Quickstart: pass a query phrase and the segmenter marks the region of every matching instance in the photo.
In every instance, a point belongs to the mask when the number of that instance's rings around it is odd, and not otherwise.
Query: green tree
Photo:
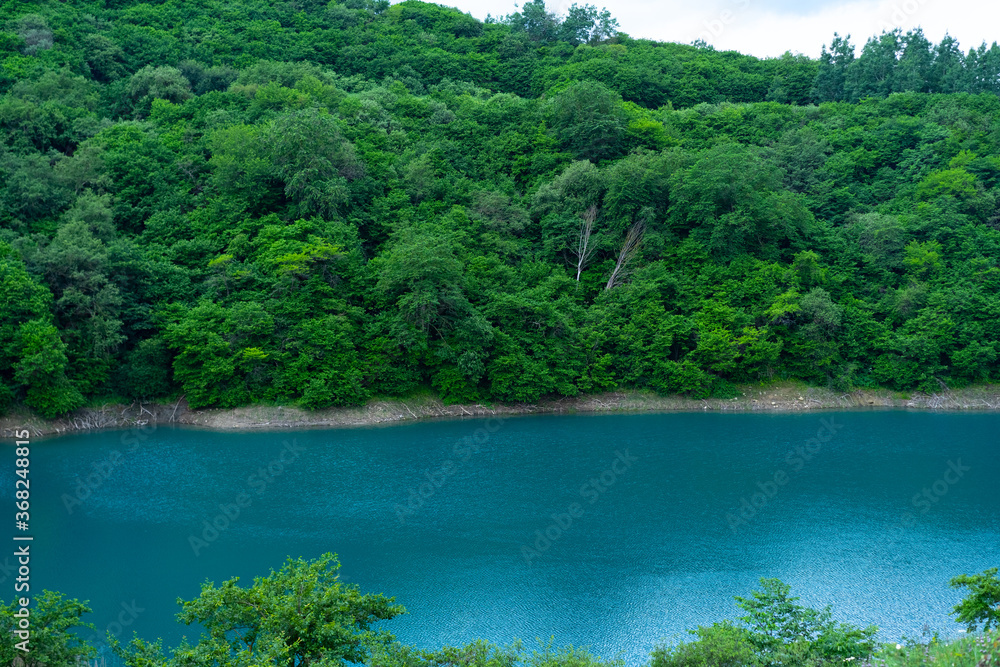
[[[383,253],[373,267],[378,278],[374,292],[388,303],[394,304],[403,320],[424,335],[430,334],[444,338],[455,326],[459,318],[468,313],[469,304],[464,292],[464,279],[462,261],[457,257],[458,243],[454,235],[447,235],[434,230],[421,231],[405,229],[387,252]]]
[[[697,637],[696,641],[684,642],[674,647],[664,646],[656,647],[651,654],[650,667],[753,667],[762,664],[750,632],[744,628],[734,626],[729,620],[709,626],[701,626],[689,632]]]
[[[87,197],[82,197],[84,205],[70,210],[50,243],[28,255],[29,262],[42,272],[55,297],[55,314],[62,338],[66,341],[70,364],[70,378],[86,394],[103,385],[109,377],[115,354],[125,339],[120,313],[123,300],[119,289],[109,278],[109,250],[102,237],[109,240],[113,232],[108,209],[99,204],[90,209],[87,205]]]
[[[885,31],[880,35],[869,39],[858,57],[848,68],[845,77],[845,92],[847,101],[856,101],[871,96],[885,96],[898,89],[896,83],[898,62],[904,48],[903,32],[898,28],[891,31]]]
[[[0,643],[0,660],[5,664],[33,667],[44,667],[48,665],[75,665],[81,659],[88,659],[97,655],[94,647],[76,635],[73,629],[93,629],[93,625],[81,620],[82,616],[92,611],[86,604],[75,599],[65,599],[61,593],[43,590],[39,595],[33,596],[30,608],[22,608],[17,598],[6,604],[0,604],[0,629],[4,636],[4,641]],[[14,632],[20,628],[18,612],[23,609],[30,609],[30,640],[26,643],[30,651],[24,653],[14,645],[22,640]]]
[[[148,116],[153,100],[162,99],[177,103],[190,98],[192,94],[190,83],[176,67],[164,65],[156,67],[147,65],[131,76],[127,88],[127,94],[133,103],[138,115],[142,117]]]
[[[923,34],[922,30],[918,28],[907,32],[903,39],[904,46],[900,55],[896,73],[894,77],[893,87],[896,92],[910,91],[923,92],[934,92],[934,82],[932,76],[932,69],[934,58],[933,46]]]
[[[618,24],[605,7],[599,13],[595,6],[587,4],[582,6],[574,2],[567,11],[567,14],[559,26],[557,32],[559,39],[574,45],[591,42],[597,42],[614,37],[617,32]]]
[[[343,584],[338,579],[339,562],[333,554],[327,553],[313,560],[289,559],[281,568],[265,577],[256,577],[250,587],[240,587],[238,578],[227,580],[217,588],[212,582],[205,583],[198,598],[189,601],[177,600],[183,606],[177,617],[181,623],[199,623],[205,630],[197,644],[184,643],[173,651],[172,658],[163,658],[159,644],[152,644],[137,638],[126,646],[114,643],[113,648],[129,667],[163,666],[168,667],[196,664],[212,664],[224,666],[273,664],[331,666],[364,662],[369,654],[368,646],[392,639],[386,631],[375,629],[374,625],[406,612],[392,599],[380,594],[362,594],[357,586]]]
[[[555,96],[552,105],[552,127],[560,144],[580,159],[587,159],[594,162],[619,156],[624,150],[624,137],[628,118],[623,106],[621,96],[603,84],[593,81],[581,81],[573,84]]]
[[[789,595],[790,587],[777,579],[761,578],[759,590],[753,591],[750,598],[736,597],[737,605],[748,614],[740,619],[748,626],[752,643],[765,653],[779,653],[788,646],[803,643],[806,654],[821,659],[836,659],[840,661],[851,659],[864,659],[871,655],[875,645],[876,627],[870,626],[864,629],[833,621],[829,605],[820,611],[797,604],[798,598]]]
[[[533,42],[545,42],[554,40],[558,34],[559,20],[555,14],[548,11],[543,0],[531,0],[524,4],[520,11],[505,17],[504,22],[514,30],[525,33]]]
[[[984,630],[988,630],[992,627],[1000,627],[1000,580],[997,576],[998,568],[990,568],[980,574],[972,575],[962,574],[951,579],[949,583],[952,588],[967,588],[967,596],[952,610],[957,622],[965,624],[968,631],[973,633],[981,624]]]
[[[9,349],[18,360],[14,365],[14,380],[27,389],[25,403],[45,418],[55,418],[82,405],[84,400],[77,388],[70,383],[65,374],[67,367],[66,347],[54,325],[43,320],[30,320],[19,325]]]
[[[818,102],[838,102],[844,100],[846,93],[845,88],[847,71],[855,60],[854,46],[849,43],[850,34],[843,38],[835,32],[829,51],[824,44],[821,54],[813,94]]]
[[[347,182],[360,177],[364,172],[363,166],[356,156],[353,145],[344,138],[334,117],[315,108],[301,111],[295,111],[277,118],[269,127],[265,138],[266,154],[274,175],[283,182],[285,195],[297,205],[291,216],[303,218],[315,215],[331,218],[348,199]]]

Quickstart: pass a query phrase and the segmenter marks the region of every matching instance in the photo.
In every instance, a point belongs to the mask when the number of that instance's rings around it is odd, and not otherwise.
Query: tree
[[[190,405],[197,408],[218,403],[225,407],[233,407],[255,400],[266,400],[275,398],[276,389],[272,380],[272,368],[266,364],[273,341],[275,327],[274,316],[258,301],[237,302],[231,308],[206,300],[189,309],[176,304],[165,310],[165,318],[169,318],[163,337],[176,353],[173,360],[174,377],[181,384]]]
[[[180,102],[190,98],[192,94],[190,83],[177,68],[165,65],[156,67],[148,65],[137,72],[130,78],[127,88],[127,94],[134,104],[140,116],[146,116],[154,99],[164,99],[174,103]]]
[[[775,75],[765,99],[769,101],[774,101],[784,104],[810,104],[813,98],[812,91],[818,72],[818,66],[817,62],[802,54],[793,55],[790,51],[786,51],[775,63]]]
[[[362,403],[370,395],[362,386],[363,367],[359,360],[355,344],[358,332],[353,330],[346,317],[329,315],[302,321],[288,335],[285,343],[287,357],[283,360],[280,381],[284,388],[302,396],[301,404],[309,409],[324,408],[333,405],[349,405]]]
[[[56,322],[67,345],[72,379],[85,393],[100,386],[108,379],[116,351],[124,340],[120,315],[123,299],[117,286],[109,279],[108,248],[102,238],[109,239],[113,233],[109,211],[99,204],[90,209],[88,196],[77,199],[82,205],[67,212],[66,221],[58,229],[51,243],[29,255],[29,262],[43,273],[55,297]]]
[[[925,37],[921,29],[908,31],[903,39],[903,46],[893,83],[893,89],[897,92],[911,91],[918,92],[934,92],[934,82],[932,78],[933,46]]]
[[[18,328],[27,320],[39,318],[51,320],[52,296],[51,292],[28,273],[24,264],[7,244],[0,242],[0,373],[6,374],[18,358],[8,349]]]
[[[53,32],[44,17],[38,14],[28,14],[23,16],[16,22],[17,32],[23,41],[24,45],[22,49],[23,53],[30,56],[52,48],[54,44]]]
[[[84,403],[83,395],[67,380],[65,373],[67,366],[66,345],[60,338],[56,326],[41,319],[27,321],[20,325],[9,347],[18,360],[14,367],[14,379],[27,389],[25,403],[45,418],[54,418],[60,416]]]
[[[902,263],[919,278],[925,278],[942,268],[943,264],[941,257],[942,245],[936,241],[919,242],[911,241],[905,248],[905,258]]]
[[[0,631],[4,636],[4,641],[0,642],[0,662],[6,665],[22,665],[26,667],[41,667],[57,665],[76,665],[80,659],[89,659],[96,654],[94,647],[71,632],[74,628],[93,629],[93,625],[80,620],[83,615],[92,611],[86,604],[75,599],[65,599],[61,593],[43,590],[40,595],[33,596],[30,611],[30,628],[29,653],[23,653],[14,646],[19,640],[14,632],[18,628],[21,617],[16,614],[21,608],[16,598],[8,604],[0,604]]]
[[[994,567],[986,570],[980,574],[972,575],[962,574],[951,579],[949,583],[952,588],[964,588],[968,590],[968,596],[954,607],[952,614],[956,615],[956,621],[965,624],[969,632],[975,632],[981,623],[984,631],[993,628],[1000,628],[1000,580],[997,576],[998,568]]]
[[[158,665],[165,667],[213,664],[222,666],[277,664],[292,667],[331,667],[365,661],[369,654],[368,645],[392,639],[386,631],[372,629],[375,624],[406,612],[404,608],[382,594],[362,594],[357,586],[340,583],[338,572],[340,564],[335,555],[327,553],[313,560],[289,558],[279,571],[272,570],[268,577],[255,577],[253,585],[245,588],[238,585],[239,577],[225,581],[219,588],[211,582],[204,583],[199,598],[187,601],[177,600],[183,606],[177,620],[186,624],[199,623],[207,631],[195,645],[184,643],[174,650],[172,658],[163,658],[159,645],[135,639],[126,647],[114,641],[113,650],[131,667]]]
[[[845,100],[845,90],[846,74],[849,68],[854,61],[854,46],[849,43],[850,35],[842,38],[836,32],[831,43],[829,52],[824,44],[821,54],[813,94],[818,102],[836,102]]]
[[[575,2],[569,9],[566,16],[558,27],[557,34],[560,40],[576,45],[589,42],[594,43],[609,39],[617,33],[618,23],[604,7],[599,14],[595,6],[589,4],[581,6]]]
[[[84,37],[84,49],[86,56],[86,64],[90,71],[91,77],[98,81],[107,82],[120,78],[127,72],[124,66],[125,55],[122,48],[102,34],[89,34]]]
[[[846,100],[855,101],[871,96],[885,96],[897,89],[895,85],[896,70],[899,58],[904,47],[902,32],[897,28],[892,31],[884,32],[879,36],[870,38],[863,47],[861,55],[851,64],[846,73],[845,86]]]
[[[377,278],[374,293],[388,304],[394,304],[402,319],[423,334],[433,333],[443,337],[455,326],[457,319],[468,313],[469,304],[464,292],[463,264],[456,254],[458,243],[454,234],[442,233],[436,230],[417,230],[408,229],[400,233],[390,249],[383,253],[373,265]]]
[[[292,217],[322,216],[328,218],[335,216],[339,206],[346,202],[348,195],[346,183],[363,175],[363,166],[356,156],[353,145],[344,138],[334,117],[314,108],[282,115],[270,125],[264,139],[273,174],[285,184],[284,194],[298,205]]]
[[[748,613],[740,619],[749,627],[752,642],[761,650],[767,652],[779,652],[782,647],[802,642],[807,653],[819,658],[844,660],[868,658],[874,648],[877,629],[874,625],[864,629],[832,620],[830,606],[817,610],[796,604],[798,598],[789,596],[791,587],[777,579],[760,578],[761,589],[752,593],[750,598],[736,597],[738,607]]]
[[[979,92],[975,83],[971,80],[969,69],[974,69],[974,63],[967,63],[964,55],[959,46],[958,41],[946,33],[942,40],[933,50],[933,62],[930,66],[928,76],[933,92],[945,93],[962,92]]]
[[[531,40],[537,42],[545,42],[554,40],[558,34],[559,20],[557,16],[546,9],[544,0],[531,0],[523,4],[522,11],[507,16],[504,20],[513,30],[526,33]]]
[[[587,159],[593,162],[619,156],[624,150],[624,138],[628,118],[622,105],[621,96],[603,84],[592,80],[588,80],[573,84],[554,97],[552,105],[553,117],[552,126],[559,142],[579,159]]]
[[[587,266],[594,251],[594,247],[590,244],[593,228],[597,215],[597,207],[592,205],[583,213],[574,255],[577,257],[576,268],[576,280],[579,282],[582,271]]]
[[[827,270],[820,265],[821,259],[819,255],[812,251],[804,251],[795,255],[791,269],[801,285],[807,288],[821,284],[825,282]]]
[[[698,639],[672,648],[659,647],[652,652],[650,667],[748,667],[782,665],[786,666],[836,664],[868,658],[874,649],[877,630],[874,626],[863,629],[830,620],[830,607],[818,611],[796,604],[798,598],[789,596],[790,587],[778,580],[761,578],[761,590],[753,592],[750,598],[736,597],[737,605],[749,613],[741,619],[748,627],[741,627],[728,621],[698,628],[690,632]]]
[[[700,626],[696,629],[689,631],[698,638],[694,641],[682,643],[675,647],[662,646],[655,648],[651,654],[650,667],[754,667],[761,664],[755,645],[751,641],[751,633],[745,629],[734,625],[729,620],[709,626]]]

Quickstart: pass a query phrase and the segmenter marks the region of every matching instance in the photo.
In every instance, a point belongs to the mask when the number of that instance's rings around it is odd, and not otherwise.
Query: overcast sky
[[[823,44],[829,44],[834,32],[850,35],[858,53],[868,37],[885,29],[922,27],[926,36],[936,44],[946,32],[959,40],[964,51],[985,41],[989,45],[1000,39],[1000,4],[995,0],[861,0],[853,2],[830,0],[634,0],[576,0],[583,4],[605,5],[618,20],[622,31],[633,37],[687,43],[700,38],[721,50],[732,49],[762,57],[778,56],[788,50],[814,57],[819,55]],[[482,20],[486,15],[501,16],[516,11],[513,4],[522,0],[439,0],[440,4],[456,7]],[[547,0],[548,9],[562,15],[575,0]]]

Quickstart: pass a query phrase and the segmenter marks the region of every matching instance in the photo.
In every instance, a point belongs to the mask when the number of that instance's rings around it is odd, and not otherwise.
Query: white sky
[[[819,55],[823,44],[829,44],[834,32],[850,35],[858,53],[868,37],[896,27],[906,30],[920,26],[931,41],[937,43],[946,32],[959,40],[962,50],[1000,40],[1000,4],[995,0],[859,0],[855,1],[807,0],[803,2],[792,0],[575,0],[582,4],[593,4],[600,8],[604,6],[618,19],[621,31],[633,37],[687,43],[700,38],[722,50],[731,49],[761,57],[778,56],[788,50],[814,57]],[[489,13],[496,17],[516,11],[513,3],[522,0],[437,0],[441,4],[456,7],[482,20]],[[574,0],[546,0],[548,9],[562,15]]]

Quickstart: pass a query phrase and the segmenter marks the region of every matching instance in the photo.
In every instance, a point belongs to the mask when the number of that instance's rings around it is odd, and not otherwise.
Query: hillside
[[[931,45],[920,33],[883,33],[858,50],[837,36],[818,60],[792,55],[765,60],[707,47],[631,40],[607,13],[585,5],[556,18],[536,0],[509,16],[482,22],[452,9],[420,2],[108,2],[4,2],[0,56],[0,406],[24,405],[51,418],[98,399],[185,399],[193,409],[277,402],[316,410],[430,388],[446,402],[527,401],[620,390],[732,398],[736,385],[794,379],[843,391],[855,388],[932,391],[1000,380],[1000,150],[1000,46],[961,49],[953,40]]]

